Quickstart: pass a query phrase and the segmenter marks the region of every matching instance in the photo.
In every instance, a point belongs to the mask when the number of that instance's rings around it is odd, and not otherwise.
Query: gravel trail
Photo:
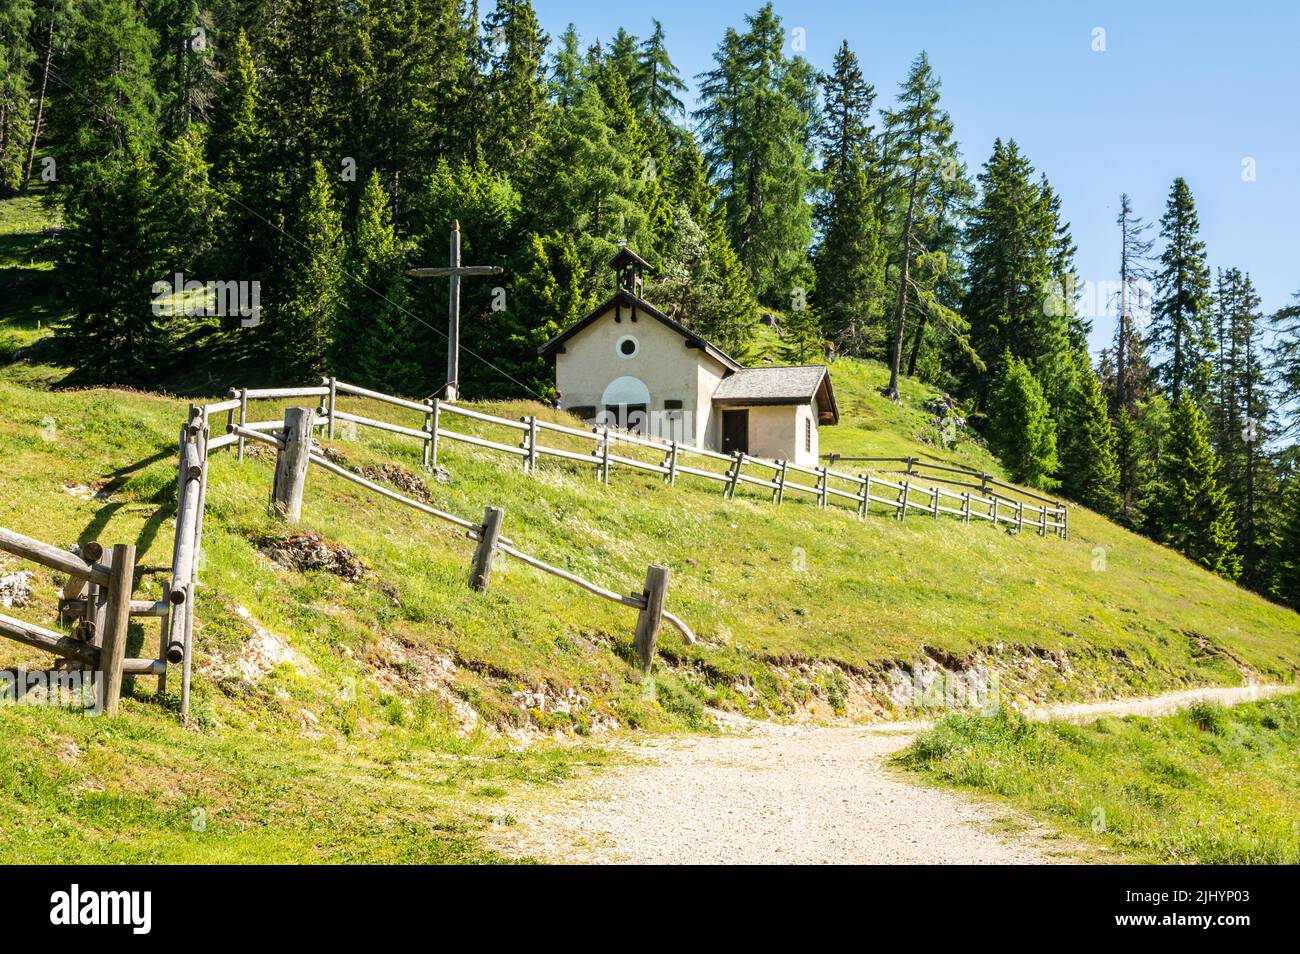
[[[888,723],[864,727],[789,726],[727,718],[723,735],[658,737],[622,746],[631,762],[571,783],[551,797],[522,799],[509,807],[518,824],[500,830],[498,849],[554,862],[639,863],[1057,863],[1098,858],[1097,848],[1087,849],[1004,806],[946,790],[921,786],[885,766],[888,757],[908,744],[925,723]],[[1162,696],[1037,710],[1032,716],[1083,721],[1103,715],[1160,715],[1205,699],[1235,705],[1295,688],[1270,686],[1195,690]]]

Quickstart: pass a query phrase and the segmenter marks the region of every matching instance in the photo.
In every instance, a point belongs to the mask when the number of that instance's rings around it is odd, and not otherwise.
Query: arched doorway
[[[606,425],[644,434],[649,432],[650,394],[645,384],[638,378],[631,376],[622,376],[612,381],[604,390],[601,401],[602,421]]]

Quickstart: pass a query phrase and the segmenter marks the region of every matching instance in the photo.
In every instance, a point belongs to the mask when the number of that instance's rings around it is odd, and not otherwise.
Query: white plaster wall
[[[623,376],[632,376],[643,382],[649,391],[651,414],[663,415],[665,400],[680,400],[684,411],[679,440],[695,443],[709,434],[712,410],[711,397],[722,375],[722,366],[700,350],[688,348],[683,337],[652,317],[641,313],[634,323],[629,307],[617,307],[620,320],[615,320],[616,306],[564,343],[564,352],[556,355],[556,380],[562,407],[593,406],[600,410],[605,389],[611,381]],[[626,358],[617,353],[617,343],[624,335],[633,335],[641,347],[636,357]]]
[[[810,404],[794,405],[753,406],[749,408],[748,442],[750,455],[776,460],[785,459],[800,466],[818,466],[819,434],[814,410]],[[809,420],[812,424],[812,451],[805,451],[805,423]],[[719,422],[723,408],[718,411]]]

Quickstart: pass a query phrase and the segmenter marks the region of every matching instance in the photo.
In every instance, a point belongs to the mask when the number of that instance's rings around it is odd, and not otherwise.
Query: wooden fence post
[[[424,465],[426,470],[432,470],[437,467],[438,459],[438,433],[440,422],[440,399],[434,398],[427,402],[431,409],[427,416],[429,437],[426,442],[424,450],[425,460]]]
[[[240,403],[238,419],[238,423],[241,428],[245,426],[247,422],[247,388],[239,390]],[[237,443],[237,461],[243,462],[245,455],[245,438],[240,434]]]
[[[1069,539],[1069,528],[1068,509],[1062,506],[1061,511],[1060,518],[1063,523],[1061,530],[1063,540],[1068,541]]]
[[[782,459],[777,486],[774,492],[774,501],[778,506],[783,502],[784,492],[786,482],[788,467],[788,460]]]
[[[471,567],[470,584],[473,589],[481,593],[486,592],[489,585],[495,551],[500,533],[504,512],[502,508],[487,506],[484,512],[484,521],[479,531],[478,541]]]
[[[600,469],[602,483],[608,486],[609,476],[609,469],[610,465],[609,460],[610,455],[609,440],[609,426],[605,425],[603,431],[603,439],[601,448],[602,460]]]
[[[113,547],[113,562],[108,588],[108,598],[104,636],[100,657],[103,709],[105,715],[112,716],[117,714],[120,697],[123,667],[130,617],[130,607],[136,559],[136,547],[129,544],[118,544]]]
[[[1017,501],[1017,532],[1020,532],[1023,528],[1023,516],[1024,506],[1023,501]]]
[[[931,488],[932,500],[932,516],[937,519],[939,516],[939,506],[940,494],[937,486]]]
[[[733,456],[733,460],[731,469],[728,475],[729,480],[724,489],[724,496],[728,499],[733,498],[738,483],[743,460],[743,452],[737,450]]]
[[[528,446],[527,469],[530,474],[534,473],[537,465],[538,455],[537,451],[539,430],[536,416],[531,414],[528,418],[529,429],[528,434]]]
[[[826,509],[828,505],[828,484],[829,476],[827,467],[823,466],[821,469],[821,476],[819,489],[820,493],[819,505],[821,509]]]
[[[305,480],[309,462],[313,435],[314,412],[311,408],[289,407],[285,412],[283,437],[284,445],[278,454],[273,486],[273,509],[278,517],[292,523],[300,520]]]
[[[864,518],[869,515],[870,496],[871,484],[871,476],[864,474],[859,476],[863,483],[861,506],[861,514]]]
[[[964,493],[963,514],[965,525],[970,525],[971,513],[971,495],[969,491]]]
[[[998,524],[999,516],[998,498],[992,498],[992,501],[990,509],[993,526],[996,528]]]
[[[1045,538],[1047,529],[1046,524],[1047,522],[1046,517],[1047,513],[1045,504],[1039,507],[1040,514],[1039,529],[1039,536]]]
[[[640,610],[636,626],[633,645],[641,670],[645,673],[650,673],[656,652],[658,632],[661,624],[664,604],[670,573],[667,567],[652,565],[648,567],[643,595],[645,606]]]
[[[328,418],[326,428],[326,432],[327,439],[334,439],[335,421],[335,414],[337,394],[337,380],[334,376],[330,376],[327,380],[329,390],[327,398],[328,402],[327,407]]]
[[[674,439],[671,442],[668,454],[668,472],[667,477],[670,487],[676,484],[677,475],[678,441]]]

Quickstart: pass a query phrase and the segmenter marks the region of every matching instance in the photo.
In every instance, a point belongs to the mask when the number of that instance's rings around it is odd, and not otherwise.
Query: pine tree
[[[593,290],[606,273],[605,264],[623,240],[635,248],[649,248],[646,212],[642,204],[642,178],[633,153],[628,152],[611,126],[611,115],[595,83],[587,85],[576,108],[564,111],[553,125],[531,171],[531,192],[536,200],[540,221],[548,229],[561,229],[572,236],[584,266],[588,288]]]
[[[1199,400],[1204,400],[1208,391],[1209,354],[1213,344],[1210,322],[1210,276],[1204,244],[1198,237],[1199,223],[1191,191],[1186,181],[1180,177],[1174,180],[1159,229],[1165,244],[1155,282],[1156,292],[1149,341],[1167,357],[1153,369],[1175,403],[1187,389]]]
[[[989,429],[989,445],[1001,459],[1014,480],[1033,486],[1048,489],[1056,485],[1050,476],[1058,467],[1055,426],[1041,387],[1026,363],[1009,352],[1002,354],[1001,371],[990,400]]]
[[[826,331],[842,352],[861,356],[878,349],[878,323],[883,319],[886,254],[881,244],[877,198],[871,181],[877,169],[871,115],[875,91],[863,78],[855,55],[844,42],[835,58],[833,71],[822,79],[825,107],[820,129],[820,148],[824,158],[822,173],[823,189],[814,212],[820,241],[814,252],[816,304]]]
[[[395,394],[415,394],[422,390],[424,372],[410,348],[412,327],[416,322],[408,310],[403,271],[404,249],[393,225],[391,203],[378,171],[372,172],[361,197],[348,256],[347,281],[343,313],[345,325],[335,339],[334,366],[338,373],[369,387]]]
[[[1273,340],[1267,352],[1270,380],[1275,389],[1279,406],[1294,411],[1300,404],[1300,292],[1294,296],[1295,302],[1275,312],[1270,318]]]
[[[286,237],[285,270],[279,277],[282,284],[275,292],[274,323],[281,354],[287,370],[303,375],[318,375],[327,371],[342,313],[345,284],[345,249],[341,219],[333,192],[333,183],[322,162],[318,161],[312,165],[312,177],[299,202],[291,234]]]
[[[1228,493],[1219,483],[1220,462],[1210,443],[1206,418],[1192,398],[1185,393],[1173,410],[1168,437],[1160,461],[1160,480],[1165,496],[1160,502],[1160,540],[1212,572],[1233,580],[1241,574],[1241,563],[1236,551],[1236,526]]]
[[[963,179],[954,141],[951,118],[939,105],[941,84],[930,67],[928,57],[923,51],[913,63],[907,79],[900,85],[898,110],[884,112],[884,162],[893,174],[888,188],[890,205],[901,213],[890,217],[898,219],[897,236],[891,256],[896,272],[889,361],[892,375],[884,393],[893,400],[899,400],[898,382],[901,371],[908,313],[918,304],[913,269],[918,256],[940,251],[925,246],[919,238],[925,222],[942,220],[942,212],[952,191],[951,186]],[[955,321],[956,313],[950,307],[934,308],[943,302],[932,294],[926,297],[921,314],[945,322],[964,340],[965,336]],[[946,262],[947,255],[930,259],[930,263]]]
[[[1060,481],[1062,493],[1104,515],[1113,518],[1120,512],[1119,473],[1115,451],[1115,435],[1099,382],[1085,351],[1075,351],[1073,358],[1071,400],[1063,419],[1063,427],[1058,439],[1060,446]]]

